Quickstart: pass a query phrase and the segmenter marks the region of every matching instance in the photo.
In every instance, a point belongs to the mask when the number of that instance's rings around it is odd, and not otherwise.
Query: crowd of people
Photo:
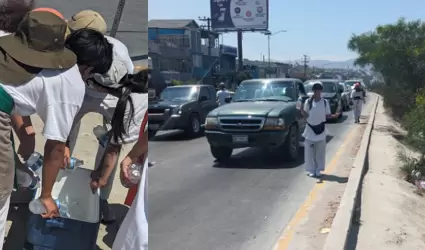
[[[96,157],[95,169],[92,173],[91,189],[101,189],[101,217],[104,223],[114,222],[115,216],[108,203],[122,145],[136,142],[133,148],[120,164],[121,168],[120,176],[123,183],[129,183],[127,169],[131,164],[138,162],[144,165],[142,179],[138,184],[130,210],[121,226],[112,249],[147,249],[146,188],[147,144],[146,116],[148,101],[147,91],[148,71],[134,72],[134,67],[127,48],[122,42],[106,35],[107,25],[101,14],[92,10],[84,10],[67,19],[57,10],[46,8],[34,9],[34,1],[5,1],[0,11],[0,181],[0,249],[2,249],[11,194],[14,184],[15,162],[20,159],[16,157],[12,128],[16,132],[20,145],[16,152],[25,160],[35,151],[35,135],[30,116],[37,114],[44,123],[42,133],[45,139],[40,202],[44,205],[46,213],[41,214],[45,218],[53,218],[59,216],[58,208],[52,195],[52,189],[59,171],[70,163],[71,155],[76,143],[82,117],[89,112],[95,112],[101,114],[106,122],[104,126],[110,136],[109,143],[105,146],[99,145]]]

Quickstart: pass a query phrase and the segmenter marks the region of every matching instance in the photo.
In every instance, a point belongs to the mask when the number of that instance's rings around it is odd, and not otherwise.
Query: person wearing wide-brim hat
[[[323,84],[319,81],[311,83],[313,93],[312,97],[306,100],[302,111],[306,120],[307,125],[303,133],[303,137],[305,138],[304,146],[305,158],[305,167],[307,172],[310,177],[321,177],[321,172],[325,170],[326,142],[326,119],[331,116],[330,106],[327,100],[322,97]]]
[[[77,59],[74,53],[65,48],[65,42],[66,22],[54,14],[46,12],[29,12],[23,19],[15,33],[0,38],[0,190],[0,249],[2,248],[5,225],[7,217],[8,206],[13,185],[14,169],[14,159],[13,144],[11,138],[11,114],[26,116],[38,114],[44,123],[43,135],[47,139],[45,145],[42,188],[40,200],[46,209],[46,213],[41,216],[46,217],[58,216],[58,209],[51,195],[52,187],[59,169],[63,163],[63,154],[67,137],[72,124],[73,118],[78,111],[84,98],[85,86],[76,64]]]

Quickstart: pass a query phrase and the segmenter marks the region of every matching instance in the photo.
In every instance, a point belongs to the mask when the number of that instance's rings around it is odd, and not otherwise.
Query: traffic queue
[[[294,78],[266,78],[264,79],[252,79],[241,82],[235,92],[227,91],[225,83],[220,83],[218,92],[211,85],[192,85],[172,86],[168,87],[162,92],[157,100],[149,103],[149,125],[150,135],[154,136],[160,130],[168,130],[183,129],[188,136],[199,136],[203,131],[209,144],[212,156],[219,162],[223,162],[229,159],[236,148],[260,148],[281,153],[287,160],[294,161],[299,160],[299,148],[300,142],[304,142],[306,170],[309,176],[319,177],[324,169],[327,130],[326,122],[336,122],[343,117],[343,112],[353,109],[353,121],[359,124],[362,105],[365,101],[366,93],[361,80],[350,80],[342,82],[336,79],[317,79],[304,81]]]

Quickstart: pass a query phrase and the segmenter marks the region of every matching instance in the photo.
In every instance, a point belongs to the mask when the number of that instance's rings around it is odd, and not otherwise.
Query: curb
[[[348,182],[335,217],[332,224],[330,231],[326,239],[323,250],[342,250],[346,249],[347,240],[350,234],[352,226],[352,219],[356,209],[360,192],[359,191],[362,184],[363,176],[367,165],[366,162],[368,154],[371,136],[374,125],[376,111],[380,98],[378,94],[374,105],[365,131],[361,143],[360,147],[354,162],[353,167],[350,173]]]

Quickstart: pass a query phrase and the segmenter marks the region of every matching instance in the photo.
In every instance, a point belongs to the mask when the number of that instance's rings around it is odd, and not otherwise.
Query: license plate
[[[150,124],[148,125],[149,129],[154,130],[159,130],[160,127],[159,124]]]
[[[248,143],[248,136],[246,135],[234,135],[233,138],[233,143]]]

